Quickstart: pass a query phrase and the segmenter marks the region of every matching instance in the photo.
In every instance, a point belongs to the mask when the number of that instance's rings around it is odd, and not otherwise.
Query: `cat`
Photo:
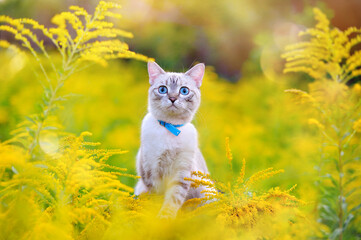
[[[137,156],[136,164],[137,172],[141,177],[137,183],[135,189],[135,196],[147,192],[159,194],[164,194],[164,202],[158,216],[162,218],[174,218],[180,208],[187,199],[196,198],[200,198],[205,195],[201,192],[204,188],[200,187],[196,188],[191,188],[189,181],[184,180],[185,177],[191,177],[191,171],[198,171],[208,174],[207,165],[198,146],[198,134],[196,129],[191,122],[200,104],[200,88],[205,70],[205,66],[202,62],[196,65],[185,73],[180,73],[166,72],[155,62],[150,61],[148,64],[148,70],[150,87],[148,93],[148,112],[143,120],[141,130],[141,144]]]

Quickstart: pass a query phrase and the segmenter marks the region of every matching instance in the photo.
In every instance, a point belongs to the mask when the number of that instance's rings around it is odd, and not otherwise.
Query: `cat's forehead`
[[[182,80],[182,75],[180,74],[175,73],[171,73],[167,75],[169,76],[165,79],[166,81],[166,85],[175,85],[182,84],[180,83],[184,80]]]
[[[183,73],[175,73],[171,72],[164,75],[165,76],[161,79],[160,83],[169,86],[175,86],[188,85],[192,83],[191,79]]]

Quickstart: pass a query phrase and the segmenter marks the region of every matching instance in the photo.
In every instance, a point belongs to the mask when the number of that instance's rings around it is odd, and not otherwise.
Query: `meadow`
[[[133,196],[133,188],[137,179],[135,168],[135,157],[140,144],[140,130],[141,120],[147,112],[148,79],[146,62],[158,56],[145,56],[130,50],[126,43],[132,34],[117,27],[110,19],[118,19],[118,5],[101,1],[93,13],[76,6],[52,18],[56,27],[48,28],[30,19],[15,19],[0,15],[0,31],[14,36],[11,40],[0,40],[0,239],[218,239],[361,239],[360,208],[360,178],[361,87],[358,81],[361,71],[361,51],[356,49],[361,42],[361,30],[353,27],[343,31],[333,27],[324,13],[315,7],[312,13],[314,20],[300,35],[300,39],[287,45],[279,55],[284,72],[274,71],[267,61],[260,64],[250,57],[244,64],[242,79],[233,82],[219,74],[214,66],[208,64],[201,89],[202,95],[201,106],[193,122],[199,133],[200,148],[208,164],[211,176],[199,175],[204,180],[211,178],[219,192],[210,192],[206,198],[189,201],[175,219],[158,219],[157,215],[162,203],[162,196],[149,195]],[[210,199],[218,200],[200,207],[191,206]],[[194,186],[207,185],[207,181],[190,180]],[[51,48],[41,40],[40,36],[52,43]]]

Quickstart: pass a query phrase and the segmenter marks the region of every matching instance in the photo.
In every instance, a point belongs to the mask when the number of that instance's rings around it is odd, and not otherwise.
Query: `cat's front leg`
[[[134,192],[135,195],[139,195],[143,193],[145,193],[151,190],[153,186],[152,181],[150,178],[151,174],[151,170],[145,164],[145,160],[146,160],[143,155],[141,149],[140,149],[136,157],[137,159],[136,163],[137,173],[141,178],[142,179],[139,179],[135,187]]]
[[[137,196],[143,194],[141,193],[145,193],[149,191],[149,190],[145,185],[142,180],[143,179],[139,179],[134,189],[134,194]]]
[[[178,211],[183,204],[185,200],[188,193],[190,187],[190,183],[186,182],[183,178],[177,178],[179,179],[174,179],[173,184],[167,191],[165,195],[165,197],[163,205],[158,215],[158,217],[163,218],[175,218],[177,214]]]
[[[158,215],[161,218],[175,218],[179,209],[180,209],[184,202],[188,194],[190,187],[190,182],[183,179],[187,177],[189,178],[191,174],[191,169],[194,157],[194,152],[184,152],[179,154],[178,155],[175,164],[174,174],[171,178],[167,184],[167,189],[165,193],[164,202],[162,207]]]

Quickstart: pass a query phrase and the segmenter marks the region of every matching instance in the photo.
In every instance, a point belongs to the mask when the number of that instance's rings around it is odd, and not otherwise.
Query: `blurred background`
[[[204,62],[215,67],[217,73],[232,81],[237,81],[248,71],[260,70],[268,67],[269,62],[283,50],[284,45],[295,41],[298,32],[312,23],[312,7],[318,7],[332,17],[332,24],[342,30],[350,26],[360,27],[361,0],[340,1],[334,0],[319,1],[315,0],[270,0],[266,1],[256,0],[227,0],[223,1],[211,0],[202,2],[198,1],[164,0],[117,0],[123,7],[119,12],[123,15],[123,19],[119,22],[120,26],[134,33],[136,37],[129,42],[133,50],[156,58],[161,65],[175,71],[180,71],[191,66],[195,62]],[[32,18],[48,26],[53,15],[61,11],[65,11],[70,5],[79,5],[90,11],[96,6],[98,1],[94,0],[63,1],[57,0],[0,0],[0,14],[8,15],[14,18],[23,17]],[[256,69],[249,69],[245,63],[248,60],[260,62]],[[272,62],[274,69],[280,72],[282,65],[277,62]]]
[[[317,190],[312,186],[317,175],[315,167],[318,163],[318,141],[314,130],[307,125],[306,110],[294,105],[283,91],[289,88],[307,89],[307,84],[312,80],[304,75],[283,75],[283,62],[280,56],[286,45],[298,41],[298,32],[315,24],[311,8],[318,7],[332,19],[332,24],[343,30],[351,26],[361,27],[361,0],[340,1],[334,0],[317,1],[313,0],[223,0],[191,1],[171,0],[115,0],[123,6],[119,11],[124,17],[115,23],[134,34],[134,38],[126,41],[133,51],[155,58],[158,64],[168,71],[185,71],[197,62],[203,62],[208,66],[202,89],[202,104],[194,122],[199,132],[201,149],[215,178],[228,180],[233,176],[230,172],[239,173],[242,158],[246,157],[248,174],[270,167],[285,169],[285,173],[265,183],[268,187],[278,185],[286,188],[298,183],[297,195],[312,201]],[[92,140],[103,142],[103,147],[129,150],[128,154],[112,158],[113,164],[128,168],[131,172],[135,173],[135,156],[139,145],[140,123],[147,110],[147,95],[148,81],[145,62],[119,60],[111,63],[107,68],[95,67],[74,75],[66,83],[63,92],[73,93],[74,97],[64,105],[59,114],[66,130],[78,134],[84,130],[94,133]],[[42,90],[33,68],[32,58],[16,54],[10,50],[0,51],[0,142],[8,139],[16,125],[26,116],[38,111]],[[0,15],[7,15],[16,18],[25,17],[32,18],[47,26],[51,25],[51,17],[73,5],[79,5],[92,12],[98,1],[42,0],[0,0]],[[231,171],[225,155],[224,139],[229,136],[235,163]],[[2,33],[0,39],[12,41],[11,37]],[[130,185],[134,184],[133,179],[123,179]]]

